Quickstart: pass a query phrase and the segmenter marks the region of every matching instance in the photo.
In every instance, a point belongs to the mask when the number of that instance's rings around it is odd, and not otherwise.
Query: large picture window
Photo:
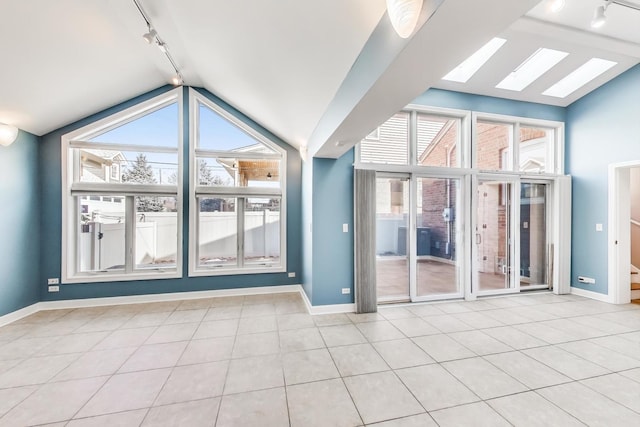
[[[100,281],[133,280],[181,276],[182,187],[181,90],[174,90],[62,136],[63,180],[63,253],[62,278],[65,283]]]
[[[284,198],[286,159],[286,152],[277,145],[218,107],[203,96],[191,90],[191,139],[193,143],[190,151],[191,177],[190,260],[189,273],[193,276],[203,275],[281,272],[285,270],[285,203]]]

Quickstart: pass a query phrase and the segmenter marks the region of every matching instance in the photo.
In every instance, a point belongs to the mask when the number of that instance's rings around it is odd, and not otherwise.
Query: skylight
[[[487,43],[441,79],[445,80],[463,83],[465,83],[498,51],[506,41],[506,39],[500,38],[494,38]]]
[[[545,48],[540,48],[528,58],[498,84],[495,88],[517,91],[521,91],[557,64],[569,54],[569,53]]]
[[[610,61],[598,58],[593,58],[578,68],[558,82],[545,91],[543,95],[561,98],[564,98],[605,72],[617,64],[617,62]]]

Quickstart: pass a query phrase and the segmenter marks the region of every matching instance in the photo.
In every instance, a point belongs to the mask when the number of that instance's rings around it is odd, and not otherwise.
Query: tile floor
[[[640,305],[615,306],[574,296],[535,294],[481,300],[381,308],[377,314],[342,314],[309,316],[298,293],[206,299],[40,312],[0,329],[0,426],[48,425],[53,426],[365,426],[640,426]]]

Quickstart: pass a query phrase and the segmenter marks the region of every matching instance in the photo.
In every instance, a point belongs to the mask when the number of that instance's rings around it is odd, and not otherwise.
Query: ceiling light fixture
[[[621,6],[640,11],[640,5],[626,0],[605,0],[603,5],[596,7],[591,23],[591,28],[599,28],[603,26],[606,22],[607,18],[605,14],[608,8],[611,4],[615,4]]]
[[[423,0],[386,0],[387,10],[391,22],[397,34],[402,38],[408,38],[415,30],[423,4]]]
[[[593,58],[562,79],[545,91],[544,90],[543,95],[560,98],[564,98],[616,65],[618,63],[598,58]]]
[[[443,80],[452,81],[462,83],[466,83],[485,63],[506,43],[506,39],[496,37],[491,40],[464,61],[449,73],[443,77]]]
[[[147,25],[148,31],[147,33],[143,34],[143,39],[149,44],[155,43],[158,48],[166,57],[170,63],[175,73],[170,82],[176,86],[184,84],[184,80],[165,42],[160,37],[156,30],[153,27],[147,14],[142,7],[139,0],[132,0]]]
[[[4,146],[8,146],[12,144],[17,138],[18,132],[18,128],[12,125],[0,123],[0,145]]]
[[[563,9],[565,5],[565,0],[549,0],[548,5],[548,10],[553,13],[556,13]]]
[[[568,56],[569,53],[546,48],[540,48],[535,52],[499,83],[495,88],[517,91],[521,91],[531,84],[546,72],[555,66],[563,59]]]

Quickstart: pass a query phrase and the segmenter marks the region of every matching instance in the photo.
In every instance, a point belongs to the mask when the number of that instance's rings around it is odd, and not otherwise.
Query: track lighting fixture
[[[553,13],[556,13],[563,9],[565,5],[565,0],[549,0],[548,5],[548,10]]]
[[[149,32],[148,32],[143,35],[143,39],[149,44],[151,44],[155,42],[156,40],[157,33],[154,29],[150,28],[149,27]]]
[[[603,26],[606,22],[607,18],[605,13],[610,5],[614,4],[636,10],[640,12],[640,5],[631,2],[626,0],[605,0],[603,4],[597,7],[594,12],[593,18],[591,22],[591,28],[599,28]]]
[[[175,73],[173,77],[170,80],[174,86],[179,86],[184,84],[184,80],[166,44],[161,38],[158,33],[153,27],[147,13],[145,12],[140,3],[141,0],[132,0],[147,25],[148,32],[141,37],[149,44],[155,44],[158,48],[166,57],[170,63]]]

